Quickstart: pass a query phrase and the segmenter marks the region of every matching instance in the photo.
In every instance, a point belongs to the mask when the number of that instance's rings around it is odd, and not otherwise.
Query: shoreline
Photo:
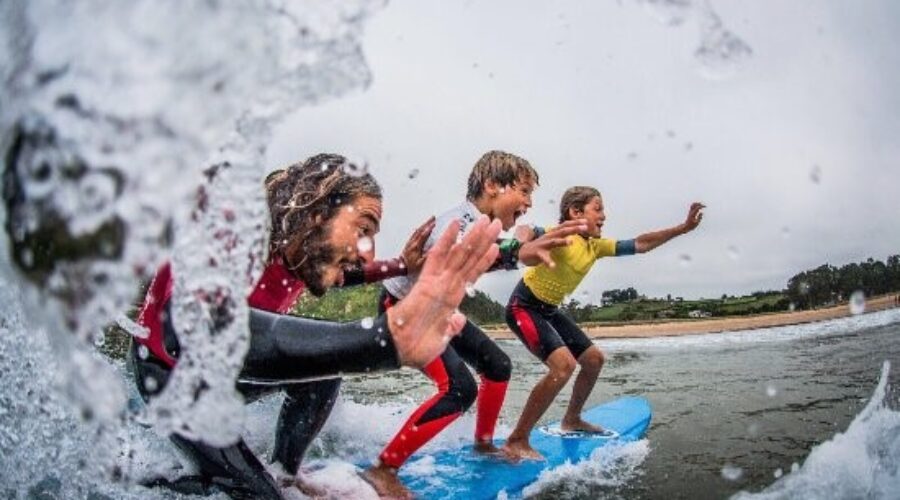
[[[643,338],[721,333],[727,331],[749,330],[817,322],[844,317],[851,316],[848,303],[844,302],[835,306],[811,310],[774,313],[749,316],[737,316],[722,318],[712,318],[692,320],[661,320],[657,322],[645,322],[605,326],[601,325],[593,325],[583,326],[584,330],[591,339],[627,338]],[[864,314],[899,307],[897,301],[898,295],[893,293],[867,299]],[[493,339],[513,339],[517,338],[508,328],[484,331]]]

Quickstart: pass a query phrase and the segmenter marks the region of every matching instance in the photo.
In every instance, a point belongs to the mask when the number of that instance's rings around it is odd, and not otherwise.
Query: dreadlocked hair
[[[575,186],[566,190],[560,201],[560,213],[559,222],[562,223],[569,219],[569,209],[572,208],[583,211],[586,205],[595,197],[601,197],[600,192],[595,188],[587,186]]]
[[[312,242],[307,241],[314,233],[321,232],[340,208],[351,203],[359,196],[367,196],[382,199],[382,191],[376,180],[368,173],[365,166],[361,167],[352,163],[345,157],[335,154],[318,154],[304,161],[270,173],[265,180],[268,203],[271,216],[270,254],[287,255],[289,251],[301,248]]]

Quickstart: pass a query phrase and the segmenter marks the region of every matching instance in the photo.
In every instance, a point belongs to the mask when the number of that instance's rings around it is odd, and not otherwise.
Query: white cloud
[[[645,256],[600,262],[582,286],[591,299],[606,289],[631,286],[651,295],[713,296],[782,287],[791,275],[826,262],[837,264],[900,253],[898,156],[900,36],[891,24],[899,7],[887,0],[862,2],[851,7],[844,2],[712,2],[724,26],[752,47],[753,54],[730,79],[704,79],[693,54],[701,42],[701,15],[688,12],[680,26],[661,24],[638,2],[566,1],[528,5],[512,1],[455,3],[415,0],[394,1],[371,21],[364,46],[375,80],[366,92],[293,115],[278,131],[268,154],[273,168],[325,150],[367,158],[386,191],[385,214],[377,251],[383,256],[395,254],[418,222],[459,202],[464,196],[466,178],[475,160],[488,149],[505,149],[528,158],[541,173],[542,182],[526,220],[544,223],[556,221],[555,201],[570,184],[591,184],[603,191],[608,210],[607,234],[623,238],[681,222],[690,201],[703,200],[709,207],[702,228]],[[516,279],[515,272],[486,277],[479,285],[504,302]],[[689,268],[678,264],[681,253],[693,256]],[[811,181],[813,165],[820,166],[820,182]],[[728,256],[731,245],[741,250],[738,260]],[[416,167],[421,173],[411,181],[406,174]]]

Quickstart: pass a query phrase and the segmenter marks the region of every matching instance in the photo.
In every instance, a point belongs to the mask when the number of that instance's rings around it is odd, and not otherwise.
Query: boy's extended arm
[[[703,217],[702,209],[706,207],[701,203],[696,202],[691,204],[687,217],[684,223],[665,229],[642,234],[634,240],[636,253],[645,253],[650,251],[678,236],[694,230],[699,224]]]
[[[555,264],[550,256],[550,251],[555,248],[568,245],[567,237],[586,229],[584,220],[578,219],[563,222],[548,231],[541,227],[532,227],[520,226],[516,228],[516,237],[497,241],[500,252],[496,261],[489,271],[500,269],[510,270],[515,269],[520,261],[527,266],[534,266],[543,263],[553,267]]]

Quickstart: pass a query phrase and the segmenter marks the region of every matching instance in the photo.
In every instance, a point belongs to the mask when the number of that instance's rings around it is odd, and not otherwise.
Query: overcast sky
[[[753,51],[722,67],[706,67],[696,55],[712,22],[702,2],[655,2],[674,7],[660,10],[636,0],[562,0],[557,2],[394,0],[368,21],[364,47],[374,83],[362,92],[290,115],[278,130],[267,154],[272,169],[327,150],[366,160],[385,189],[385,213],[376,248],[380,257],[396,256],[412,229],[429,215],[438,214],[464,200],[466,180],[473,163],[488,149],[502,149],[526,157],[542,176],[533,207],[521,222],[555,223],[560,193],[576,183],[595,186],[603,193],[607,211],[606,236],[622,239],[682,222],[691,200],[709,205],[701,228],[646,255],[599,261],[574,298],[597,303],[603,290],[632,286],[648,296],[709,297],[783,287],[794,273],[828,262],[837,265],[900,253],[900,1],[713,1],[709,4],[725,28]],[[520,273],[502,271],[483,278],[477,285],[504,304]]]

